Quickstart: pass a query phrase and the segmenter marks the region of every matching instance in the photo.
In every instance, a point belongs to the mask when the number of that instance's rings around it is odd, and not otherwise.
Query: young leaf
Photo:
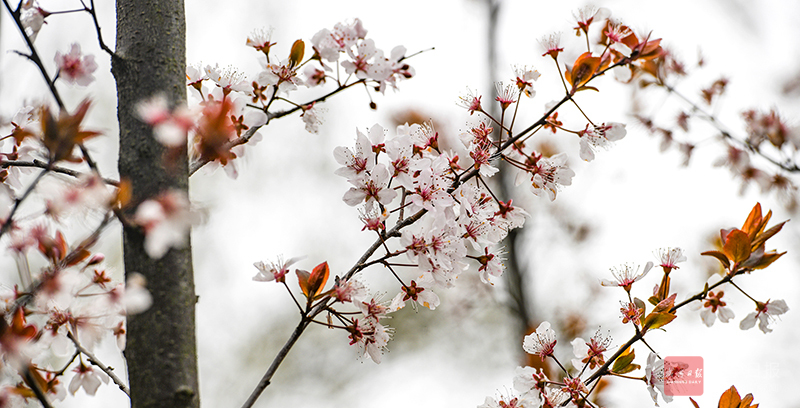
[[[662,327],[666,325],[676,318],[676,315],[671,313],[661,313],[651,312],[645,319],[643,323],[643,330],[656,329]]]
[[[289,65],[290,69],[292,69],[301,63],[302,59],[303,59],[305,46],[303,40],[296,40],[291,48],[289,60]]]
[[[741,230],[733,230],[727,234],[723,248],[723,252],[727,257],[730,260],[734,263],[741,263],[749,258],[751,251],[751,241],[748,235]]]
[[[297,269],[296,272],[298,278],[298,282],[303,294],[308,298],[312,297],[308,294],[310,293],[309,287],[309,283],[310,273],[306,271]]]
[[[702,252],[701,255],[708,256],[712,256],[719,260],[721,262],[725,269],[729,269],[730,267],[730,263],[726,255],[719,251],[705,251],[707,252]]]
[[[635,351],[629,347],[617,358],[614,363],[611,371],[618,374],[624,374],[635,370],[641,367],[637,364],[632,364],[635,357]]]
[[[718,404],[718,408],[739,408],[739,404],[741,400],[740,396],[734,385],[732,386],[722,394]]]
[[[754,238],[758,228],[762,221],[762,210],[759,202],[752,209],[742,227],[741,230],[748,234],[751,238]]]
[[[575,62],[571,71],[569,71],[568,80],[572,84],[573,89],[577,89],[588,82],[595,73],[600,65],[601,61],[600,57],[593,57],[590,52],[586,52],[579,57]]]
[[[326,282],[329,276],[329,268],[327,262],[323,262],[315,267],[312,271],[308,279],[308,287],[309,293],[306,295],[311,298],[316,296],[320,293]]]

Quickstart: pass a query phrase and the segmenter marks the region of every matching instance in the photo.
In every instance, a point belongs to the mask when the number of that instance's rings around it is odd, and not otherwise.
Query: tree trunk
[[[186,155],[176,160],[179,164],[165,168],[162,157],[165,149],[154,139],[150,128],[136,117],[135,108],[137,103],[159,93],[166,95],[173,105],[186,104],[185,69],[185,13],[183,0],[117,0],[117,21],[116,55],[111,68],[117,84],[120,144],[118,165],[121,179],[130,180],[133,190],[133,197],[128,216],[142,200],[156,196],[167,189],[188,190],[188,173]],[[123,249],[126,274],[138,272],[144,275],[153,298],[153,306],[144,313],[128,317],[126,356],[133,408],[170,407],[199,407],[196,353],[195,314],[196,295],[194,290],[191,248],[172,249],[159,260],[151,259],[143,249],[144,236],[138,228],[127,226],[123,229]]]

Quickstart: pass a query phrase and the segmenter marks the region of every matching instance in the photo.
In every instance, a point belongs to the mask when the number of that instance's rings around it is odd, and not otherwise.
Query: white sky
[[[256,53],[243,45],[251,30],[272,25],[278,50],[285,53],[296,38],[310,39],[317,30],[359,16],[378,47],[387,51],[401,43],[411,52],[435,46],[436,50],[411,59],[418,77],[400,84],[401,92],[377,98],[379,112],[370,112],[363,91],[355,89],[330,102],[321,134],[306,134],[298,117],[286,118],[261,131],[265,139],[247,153],[238,180],[229,180],[221,172],[192,178],[193,200],[209,212],[208,222],[193,233],[197,274],[201,396],[205,406],[240,406],[297,319],[288,298],[279,288],[251,282],[254,261],[274,259],[277,254],[310,256],[300,267],[308,269],[327,259],[335,272],[347,269],[373,239],[361,230],[356,211],[340,201],[347,182],[334,175],[333,147],[353,143],[356,127],[363,129],[377,122],[389,128],[392,114],[411,107],[434,119],[441,132],[463,129],[469,115],[454,102],[467,86],[478,89],[486,83],[483,7],[477,1],[459,0],[389,2],[361,1],[226,2],[187,0],[188,62],[233,65],[249,75],[257,72]],[[777,202],[751,188],[741,197],[726,170],[710,168],[718,150],[701,150],[688,168],[680,167],[681,158],[675,151],[659,154],[657,141],[630,124],[628,136],[589,165],[577,161],[577,143],[561,135],[577,174],[572,185],[563,190],[555,204],[569,216],[592,224],[596,232],[587,244],[567,247],[544,216],[533,218],[528,250],[537,273],[532,285],[537,309],[545,320],[572,310],[589,314],[588,331],[601,324],[617,334],[615,345],[625,342],[625,332],[617,331],[617,293],[591,291],[585,282],[605,277],[609,267],[625,262],[646,262],[655,248],[678,245],[689,251],[689,263],[677,273],[688,275],[684,290],[701,287],[705,268],[698,253],[708,249],[706,237],[717,228],[739,226],[756,200],[775,211],[775,221],[790,218]],[[450,296],[436,312],[420,311],[416,316],[398,317],[397,343],[380,366],[356,361],[343,333],[315,329],[303,340],[279,373],[260,405],[343,406],[476,406],[499,389],[510,388],[516,361],[510,322],[489,295],[462,291]],[[684,59],[693,60],[700,47],[709,65],[700,76],[705,84],[722,74],[731,79],[729,93],[716,109],[730,127],[739,130],[738,112],[745,108],[779,106],[789,118],[798,113],[798,104],[777,95],[781,82],[797,73],[797,4],[783,1],[651,2],[621,1],[596,2],[638,30],[651,30]],[[755,329],[743,333],[735,326],[753,307],[743,298],[731,297],[736,323],[705,328],[697,316],[686,312],[664,333],[654,333],[649,343],[664,355],[701,355],[706,363],[706,395],[694,398],[704,407],[714,406],[721,393],[734,383],[743,395],[751,391],[762,406],[788,407],[795,401],[784,391],[798,357],[789,351],[798,335],[798,280],[796,276],[798,231],[791,222],[770,247],[791,251],[770,270],[741,281],[759,300],[785,298],[791,310],[768,336]],[[537,83],[538,95],[526,104],[523,119],[536,120],[546,102],[560,97],[557,77],[549,59],[542,58],[537,38],[562,30],[565,46],[572,41],[573,12],[583,2],[506,1],[501,17],[499,73],[511,75],[510,64],[534,65],[544,74]],[[55,32],[73,33],[99,61],[98,84],[90,93],[102,102],[92,110],[91,119],[114,136],[113,82],[105,58],[96,47],[88,20],[50,19],[36,42],[44,56],[66,48],[74,39]],[[40,79],[26,62],[4,50],[20,46],[5,14],[0,39],[0,117],[10,117],[23,99],[45,94]],[[632,122],[627,116],[629,95],[607,77],[598,82],[602,92],[578,96],[582,107],[594,120]],[[609,394],[614,406],[650,406],[645,386],[616,381]],[[115,142],[95,144],[108,175],[115,175]],[[108,406],[105,398],[120,395],[113,387],[103,387],[102,398],[74,400],[73,406]],[[521,191],[520,198],[534,214],[544,214],[547,203]],[[105,40],[113,41],[113,10],[103,10]],[[490,302],[464,313],[457,308],[475,299]],[[83,98],[83,89],[71,88],[66,98],[74,104]],[[431,334],[415,340],[401,330],[423,330]],[[111,253],[120,244],[113,230],[106,245]],[[448,323],[429,315],[437,313],[460,320]],[[316,387],[317,376],[325,375],[330,387]],[[566,110],[560,115],[577,122],[577,112]],[[562,355],[569,354],[568,339],[560,339]],[[639,362],[644,365],[645,348],[638,348]],[[51,1],[42,6],[62,7],[62,2]],[[250,355],[241,351],[263,343]],[[670,405],[688,406],[685,397]]]

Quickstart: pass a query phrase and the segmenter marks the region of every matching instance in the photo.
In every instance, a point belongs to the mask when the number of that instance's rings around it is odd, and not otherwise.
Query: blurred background
[[[369,110],[370,99],[362,89],[352,89],[326,102],[319,134],[308,134],[297,115],[273,122],[261,131],[265,139],[249,150],[239,165],[239,179],[231,180],[222,171],[192,176],[192,202],[208,216],[192,233],[198,296],[198,330],[202,404],[209,407],[241,406],[297,322],[296,308],[280,285],[253,282],[253,262],[305,255],[302,270],[327,260],[334,274],[344,274],[374,238],[362,230],[357,211],[340,200],[349,185],[335,174],[334,147],[353,145],[356,131],[379,123],[390,130],[409,119],[431,121],[443,137],[456,137],[476,120],[455,103],[466,87],[479,90],[485,103],[494,98],[491,81],[512,79],[514,64],[538,68],[537,97],[522,102],[516,123],[527,124],[540,118],[545,104],[562,96],[563,90],[552,60],[541,56],[540,37],[562,31],[563,61],[571,61],[584,50],[583,39],[574,37],[574,12],[587,3],[572,0],[556,2],[461,0],[386,2],[297,0],[293,2],[187,0],[187,63],[232,66],[248,76],[258,73],[257,53],[244,45],[252,30],[273,26],[276,54],[285,55],[296,38],[309,41],[318,30],[359,17],[378,48],[388,51],[402,44],[411,52],[436,47],[407,61],[416,69],[416,78],[400,83],[400,92],[374,96],[378,110]],[[576,336],[590,337],[599,328],[612,332],[614,349],[633,334],[619,322],[619,304],[624,291],[600,286],[598,280],[610,277],[609,268],[628,262],[645,264],[660,247],[682,247],[689,258],[673,276],[673,289],[680,299],[698,291],[717,265],[699,253],[712,249],[720,228],[739,227],[756,201],[774,212],[774,223],[794,217],[785,200],[734,179],[728,170],[712,166],[725,150],[713,139],[719,132],[697,121],[684,140],[702,140],[688,161],[677,144],[662,154],[660,142],[631,116],[634,110],[673,125],[681,102],[658,91],[638,95],[609,76],[595,81],[600,93],[582,92],[576,99],[593,121],[627,123],[627,137],[589,163],[579,160],[577,137],[563,133],[540,133],[533,142],[568,154],[576,176],[553,203],[521,186],[508,193],[532,215],[517,239],[516,252],[525,302],[525,321],[503,278],[494,288],[482,284],[473,270],[462,274],[456,288],[439,293],[443,303],[436,311],[404,309],[387,322],[396,331],[381,365],[359,359],[344,332],[314,327],[303,335],[256,406],[361,407],[475,407],[491,395],[511,390],[515,367],[527,362],[521,347],[521,329],[549,320],[560,337],[556,353],[563,362],[573,357],[569,342]],[[722,76],[730,80],[725,94],[710,109],[734,134],[745,135],[741,111],[776,107],[793,122],[800,106],[789,85],[798,75],[799,3],[780,1],[637,2],[636,0],[594,1],[640,33],[650,31],[694,72],[676,86],[699,103],[699,90]],[[737,317],[729,324],[702,325],[698,312],[683,308],[675,322],[648,337],[648,343],[663,356],[702,356],[705,363],[705,395],[693,398],[703,407],[714,407],[721,393],[732,385],[766,407],[800,406],[786,388],[794,383],[791,374],[800,358],[793,350],[800,332],[798,277],[800,230],[793,220],[766,247],[789,252],[767,270],[743,277],[740,285],[758,300],[785,299],[791,310],[773,324],[774,333],[738,329],[738,322],[754,309],[751,301],[727,288],[724,293]],[[96,102],[89,119],[109,136],[91,143],[105,176],[116,177],[115,94],[108,61],[98,47],[88,15],[51,17],[35,43],[46,57],[78,40],[98,60],[97,83],[87,90]],[[7,50],[24,49],[4,12],[0,25],[0,123],[6,123],[21,105],[47,99],[46,89],[32,65]],[[605,407],[649,406],[652,402],[643,383],[614,378],[601,394]],[[81,392],[64,406],[125,406],[126,398],[113,387],[105,386],[91,399]],[[121,278],[119,228],[111,228],[100,245]],[[363,274],[370,288],[393,297],[398,288],[377,267]],[[114,5],[98,2],[104,37],[114,43]],[[577,109],[564,107],[558,117],[573,129],[585,125]],[[634,294],[645,299],[661,275],[653,273],[634,288]],[[87,88],[63,87],[69,107],[86,97]],[[3,282],[15,282],[14,260],[2,259]],[[110,340],[103,356],[113,366],[124,366]],[[489,40],[490,8],[496,7],[496,41]],[[55,1],[41,1],[42,8],[55,10],[71,7]],[[644,365],[648,350],[637,345],[637,363]],[[677,397],[671,406],[690,406],[687,397]],[[312,90],[296,98],[319,95]],[[694,69],[701,55],[705,65]]]

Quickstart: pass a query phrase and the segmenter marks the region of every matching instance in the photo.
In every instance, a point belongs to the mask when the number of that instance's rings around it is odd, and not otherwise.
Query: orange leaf
[[[697,402],[695,401],[690,397],[689,399],[691,403],[692,403],[695,408],[699,408],[699,406]]]
[[[303,40],[296,40],[293,45],[290,52],[289,63],[290,70],[291,69],[300,64],[303,58],[305,46]]]
[[[740,396],[734,385],[722,394],[718,404],[718,408],[739,408],[739,404],[741,400]]]
[[[756,264],[751,267],[753,270],[760,269],[764,269],[779,258],[787,252],[778,253],[770,252],[772,253],[767,253],[763,255]]]
[[[739,263],[747,260],[751,252],[751,241],[747,233],[746,233],[741,230],[735,229],[727,234],[723,248],[723,252],[727,257],[730,260],[734,263]]]
[[[596,72],[601,63],[601,59],[598,57],[593,57],[591,52],[586,52],[579,57],[575,62],[572,69],[569,73],[569,77],[568,79],[571,83],[574,90],[587,83]]]
[[[726,256],[726,255],[719,251],[705,251],[707,252],[702,252],[701,255],[710,256],[712,256],[719,260],[723,265],[726,269],[730,268],[730,264]]]
[[[752,209],[742,227],[741,230],[748,234],[751,238],[751,239],[755,236],[755,232],[762,220],[762,210],[759,202]]]
[[[301,289],[304,295],[308,298],[310,298],[309,281],[310,273],[306,271],[297,269],[296,272],[298,278],[298,282]]]
[[[779,232],[787,221],[781,223],[774,226],[760,234],[753,241],[751,247],[756,248],[764,244],[766,240],[767,240]]]
[[[329,268],[327,262],[323,262],[315,267],[312,271],[308,279],[308,287],[310,295],[307,296],[313,297],[320,293],[326,282],[329,276]]]

